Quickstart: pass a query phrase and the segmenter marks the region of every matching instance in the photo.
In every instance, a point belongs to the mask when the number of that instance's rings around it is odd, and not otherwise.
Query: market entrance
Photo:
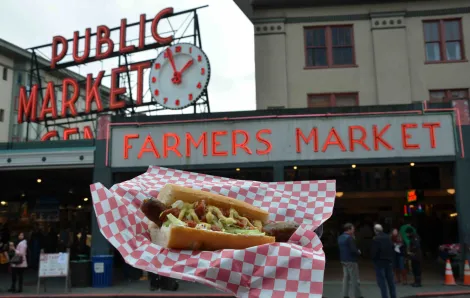
[[[40,251],[47,253],[65,252],[69,248],[71,260],[76,260],[80,257],[88,258],[90,254],[91,240],[91,233],[90,229],[92,204],[90,195],[89,186],[93,181],[93,168],[76,168],[68,167],[60,169],[33,169],[0,171],[0,180],[2,184],[2,194],[0,200],[0,243],[16,242],[19,233],[24,233],[28,246],[27,258],[28,268],[25,272],[24,281],[24,286],[35,286],[37,282]],[[11,278],[6,270],[1,270],[0,275],[0,288],[6,288]]]
[[[333,166],[311,167],[290,166],[285,168],[285,180],[307,180],[334,179],[337,183],[337,195],[333,216],[325,223],[322,240],[327,258],[327,265],[326,276],[336,279],[341,278],[337,242],[337,238],[342,231],[342,224],[350,222],[356,226],[356,242],[362,253],[361,261],[366,268],[371,268],[371,262],[370,249],[372,241],[374,223],[381,223],[387,233],[395,228],[399,229],[403,224],[408,223],[415,227],[421,238],[423,251],[427,264],[435,265],[435,271],[428,267],[430,273],[438,273],[446,256],[439,248],[442,244],[449,244],[458,243],[458,231],[454,183],[454,163],[426,163],[420,164],[411,162],[406,164]],[[363,279],[375,279],[372,270],[362,270]]]

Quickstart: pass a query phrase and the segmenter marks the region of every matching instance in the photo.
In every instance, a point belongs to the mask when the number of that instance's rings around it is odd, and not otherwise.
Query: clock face
[[[160,104],[166,108],[171,109],[182,109],[196,102],[201,96],[205,90],[209,82],[210,76],[210,66],[208,58],[200,48],[188,43],[180,43],[171,46],[161,52],[151,67],[149,81],[150,90],[154,99]]]

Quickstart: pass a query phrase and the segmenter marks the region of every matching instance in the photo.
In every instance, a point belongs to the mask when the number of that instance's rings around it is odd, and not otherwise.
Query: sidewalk
[[[159,291],[151,292],[147,281],[137,281],[128,283],[121,283],[109,288],[72,288],[71,292],[67,293],[67,297],[82,297],[86,296],[90,297],[146,297],[148,296],[161,297],[230,297],[231,296],[219,291],[203,285],[181,281],[180,288],[177,292],[165,291]],[[413,288],[410,286],[397,285],[397,291],[398,297],[414,297],[418,294],[440,292],[451,292],[466,291],[465,295],[453,296],[455,298],[466,297],[470,297],[470,288],[461,286],[447,287],[437,283],[432,284],[426,284],[421,288]],[[3,291],[0,296],[17,297],[27,296],[32,297],[36,295],[36,284],[29,279],[24,288],[24,293],[20,294],[12,294],[5,292],[9,284],[9,280],[3,275],[0,280],[0,287]],[[64,297],[64,279],[52,279],[47,281],[47,292],[44,292],[44,288],[41,288],[40,296],[43,297],[59,295]],[[341,281],[326,281],[324,287],[324,292],[323,296],[327,298],[334,298],[341,297]],[[371,282],[364,282],[361,287],[364,297],[369,298],[381,297],[376,283]],[[434,296],[438,298],[444,296]]]

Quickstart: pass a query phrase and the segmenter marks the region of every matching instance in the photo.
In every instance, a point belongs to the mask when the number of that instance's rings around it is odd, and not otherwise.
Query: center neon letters
[[[174,156],[179,158],[183,157],[191,157],[198,150],[197,154],[204,156],[222,157],[231,155],[236,156],[240,151],[250,155],[254,154],[261,155],[265,155],[270,153],[272,149],[272,145],[270,141],[267,137],[272,134],[270,129],[261,129],[256,132],[255,136],[252,136],[246,130],[235,130],[231,131],[219,130],[208,132],[204,132],[200,135],[196,136],[188,132],[181,136],[175,133],[165,133],[158,139],[154,138],[149,134],[145,136],[138,134],[126,134],[123,138],[123,158],[129,160],[130,150],[134,148],[138,148],[137,158],[140,159],[148,154],[157,159],[163,158],[164,159]],[[229,149],[225,150],[221,148],[221,144],[226,144],[228,141],[231,144]],[[253,137],[256,139],[256,145],[250,145],[249,141]],[[238,142],[241,136],[243,140]]]

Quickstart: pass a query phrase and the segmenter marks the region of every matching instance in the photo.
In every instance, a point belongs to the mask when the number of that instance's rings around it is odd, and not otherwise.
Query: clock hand
[[[167,48],[166,51],[168,58],[171,64],[173,70],[176,75],[177,72],[176,67],[174,61],[173,55],[171,50],[169,49],[171,48]]]
[[[194,61],[192,58],[191,60],[187,62],[184,66],[179,72],[181,74],[186,71],[189,67],[193,65]]]

